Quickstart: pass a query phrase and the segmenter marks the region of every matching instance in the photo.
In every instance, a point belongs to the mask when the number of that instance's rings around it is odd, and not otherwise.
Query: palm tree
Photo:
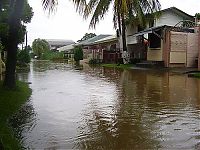
[[[135,22],[136,20],[139,21],[140,25],[144,26],[145,22],[146,14],[150,14],[160,10],[161,6],[159,2],[159,0],[90,0],[87,4],[86,0],[73,0],[73,1],[76,6],[77,10],[86,19],[90,16],[92,16],[90,23],[90,28],[95,28],[96,24],[102,19],[103,19],[105,15],[108,11],[111,6],[113,5],[113,18],[114,26],[116,29],[118,25],[119,32],[122,36],[122,39],[123,51],[127,51],[126,44],[126,26],[125,21],[128,19],[133,18]],[[48,12],[52,12],[57,4],[58,4],[58,0],[42,0],[44,9],[50,11]]]
[[[15,74],[16,64],[17,51],[18,41],[18,35],[20,28],[20,19],[22,15],[23,11],[24,5],[25,0],[15,0],[15,2],[12,0],[11,0],[10,4],[10,8],[11,10],[9,16],[9,32],[8,41],[9,41],[8,45],[6,45],[7,54],[6,69],[5,79],[3,85],[8,88],[15,88],[16,84]]]
[[[90,26],[95,28],[96,24],[101,20],[109,9],[109,7],[113,4],[114,17],[113,18],[114,26],[116,29],[118,25],[119,32],[122,38],[122,45],[123,51],[127,51],[126,36],[126,20],[131,20],[138,23],[142,26],[146,25],[145,24],[145,19],[147,14],[151,14],[159,10],[161,6],[158,0],[112,0],[114,1],[108,0],[90,0],[86,6],[84,12],[83,10],[83,15],[86,19],[87,18],[92,14],[92,18],[90,22]]]

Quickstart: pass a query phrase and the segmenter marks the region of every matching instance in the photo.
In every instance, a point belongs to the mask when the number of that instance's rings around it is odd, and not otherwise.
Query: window
[[[161,38],[157,36],[157,35],[153,33],[149,33],[148,36],[149,36],[149,40],[150,44],[149,43],[149,48],[160,48],[161,46]],[[159,35],[161,35],[161,30],[157,31],[154,32],[157,33]]]

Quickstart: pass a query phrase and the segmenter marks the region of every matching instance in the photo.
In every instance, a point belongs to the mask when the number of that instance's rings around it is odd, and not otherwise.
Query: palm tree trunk
[[[126,38],[126,27],[125,22],[124,15],[122,15],[122,39],[123,51],[127,51]]]
[[[10,14],[9,19],[9,36],[8,38],[9,42],[7,46],[7,54],[6,67],[6,71],[4,83],[3,86],[10,89],[15,88],[16,84],[15,72],[16,68],[16,63],[18,40],[18,35],[21,23],[20,24],[20,20],[23,10],[24,4],[24,0],[16,0],[15,3],[15,4]]]
[[[118,25],[119,31],[120,36],[121,34],[121,19],[119,11],[117,14]]]
[[[27,37],[28,39],[27,32],[26,30],[25,35],[25,42],[26,40],[25,47],[26,52],[27,51],[28,41]]]

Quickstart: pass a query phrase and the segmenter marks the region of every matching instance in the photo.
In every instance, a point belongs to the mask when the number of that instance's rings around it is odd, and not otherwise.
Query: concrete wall
[[[198,58],[198,34],[194,33],[190,33],[176,32],[171,31],[170,50],[170,64],[182,64],[182,66],[189,67],[197,67],[195,63],[196,63],[196,59]]]
[[[188,33],[188,37],[187,52],[187,67],[197,67],[198,53],[199,55],[198,47],[199,43],[198,45],[198,34],[194,33]]]
[[[188,33],[176,32],[171,32],[170,49],[170,63],[172,64],[176,63],[177,64],[183,64],[185,65],[187,61],[186,60],[187,44],[187,39],[188,41],[187,34]]]

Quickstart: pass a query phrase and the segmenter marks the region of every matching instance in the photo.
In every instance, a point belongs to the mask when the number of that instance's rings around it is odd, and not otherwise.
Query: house
[[[199,51],[198,50],[198,28],[195,28],[194,17],[174,7],[170,7],[170,8],[160,11],[160,16],[152,21],[147,23],[147,28],[143,30],[137,26],[127,26],[127,50],[128,54],[127,56],[129,60],[134,59],[138,59],[148,61],[152,63],[159,64],[165,67],[193,67],[197,65],[197,60]]]
[[[46,39],[46,40],[48,43],[50,47],[50,50],[57,51],[58,51],[58,48],[72,44],[75,44],[75,42],[71,40],[56,39]]]
[[[95,45],[96,45],[96,49],[93,49],[92,52],[92,58],[99,61],[99,62],[108,63],[117,63],[119,58],[121,58],[121,54],[119,50],[119,45],[118,40],[116,35],[112,35],[107,37],[106,37],[102,39],[98,40],[92,44]]]
[[[63,52],[64,54],[64,58],[67,59],[73,60],[74,58],[74,45],[76,44],[69,44],[71,45],[64,46],[57,49],[59,52]]]
[[[75,44],[75,46],[82,46],[83,50],[83,54],[84,54],[83,58],[88,60],[92,59],[92,51],[96,49],[97,49],[97,48],[96,44],[94,44],[95,42],[111,35],[107,35],[101,34],[99,35],[98,35],[89,39],[88,39],[84,41],[78,42],[80,43]]]

